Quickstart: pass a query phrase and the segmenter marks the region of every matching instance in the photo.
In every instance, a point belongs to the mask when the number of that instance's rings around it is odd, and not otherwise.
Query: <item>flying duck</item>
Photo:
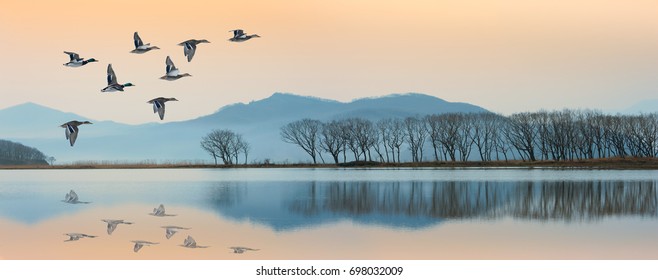
[[[210,43],[210,42],[204,39],[199,40],[191,39],[177,44],[184,47],[184,54],[187,58],[187,61],[190,62],[194,56],[197,45],[197,44],[202,43]]]
[[[108,64],[107,73],[107,78],[108,86],[107,86],[100,91],[103,92],[107,92],[124,91],[124,87],[135,86],[131,83],[129,83],[121,84],[117,83],[117,79],[111,64]]]
[[[151,46],[150,43],[144,44],[137,32],[134,32],[134,41],[135,49],[130,52],[140,54],[145,53],[151,50],[159,49],[159,47],[155,46]]]
[[[180,72],[178,68],[176,68],[173,62],[170,58],[170,56],[166,56],[166,75],[161,77],[160,79],[168,80],[169,81],[173,81],[182,78],[182,77],[191,76],[190,74],[186,73],[180,74]]]
[[[64,51],[65,54],[69,55],[70,61],[62,65],[72,67],[79,67],[87,64],[91,62],[96,62],[98,61],[93,58],[92,58],[85,60],[82,58],[80,58],[78,54],[73,52]]]
[[[228,32],[233,32],[233,37],[229,39],[229,41],[236,42],[243,42],[248,40],[252,38],[259,38],[260,36],[256,34],[248,35],[242,30],[240,29],[235,29],[237,30],[232,30]]]
[[[170,101],[179,101],[175,98],[169,98],[159,97],[154,99],[147,101],[147,103],[153,104],[153,111],[154,113],[158,113],[161,120],[163,120],[165,112],[165,102]]]
[[[82,122],[75,120],[74,121],[70,121],[59,126],[65,128],[65,131],[66,139],[70,141],[70,146],[73,146],[77,138],[78,132],[79,131],[78,126],[82,125],[83,124],[92,124],[91,122],[87,121]]]

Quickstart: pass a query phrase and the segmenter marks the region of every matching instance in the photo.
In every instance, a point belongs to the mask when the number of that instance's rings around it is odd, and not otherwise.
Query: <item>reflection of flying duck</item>
[[[84,237],[91,238],[95,238],[96,236],[79,233],[67,233],[63,235],[65,235],[69,236],[69,238],[68,240],[64,240],[64,242],[72,241],[76,241],[80,239],[81,238],[86,238]]]
[[[103,222],[107,223],[107,232],[110,236],[115,229],[116,229],[118,224],[127,224],[129,225],[133,223],[131,222],[127,222],[123,220],[122,220],[102,219]]]
[[[171,216],[177,216],[174,214],[167,214],[165,213],[165,209],[163,204],[160,204],[158,208],[154,208],[152,213],[149,213],[149,215],[158,216],[158,217]]]
[[[148,246],[152,245],[159,244],[154,242],[139,240],[132,240],[134,241],[129,241],[135,243],[133,250],[135,253],[139,251],[143,246]]]
[[[247,251],[257,251],[260,249],[254,249],[246,247],[241,247],[237,246],[239,247],[231,247],[229,248],[233,250],[233,253],[240,254],[241,254]]]
[[[187,228],[176,226],[162,226],[166,231],[166,238],[169,239],[179,231],[177,230],[188,230],[192,228]]]
[[[79,201],[78,195],[73,190],[69,190],[71,191],[65,195],[65,199],[61,201],[72,204],[87,204],[91,202],[89,202]]]
[[[182,245],[180,245],[180,246],[188,248],[207,248],[210,246],[201,246],[197,245],[195,240],[190,236],[188,235],[186,239],[184,241]]]

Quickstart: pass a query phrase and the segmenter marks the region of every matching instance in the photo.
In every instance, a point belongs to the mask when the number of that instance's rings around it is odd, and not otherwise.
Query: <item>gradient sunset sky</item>
[[[181,101],[169,104],[165,121],[185,120],[212,113],[222,106],[265,98],[277,91],[345,101],[394,93],[420,92],[455,102],[469,102],[503,114],[529,110],[571,108],[622,109],[643,100],[658,98],[658,0],[579,0],[565,1],[543,0],[352,0],[318,1],[313,0],[245,1],[23,1],[3,0],[0,12],[0,47],[3,57],[0,73],[0,109],[27,102],[32,102],[95,119],[131,123],[159,121],[146,101],[159,96],[175,97]],[[105,74],[107,63],[112,63],[120,83],[132,82],[136,85],[121,93],[100,93],[106,85]],[[183,73],[191,73],[191,77],[171,82],[158,79],[164,74],[167,54]],[[200,44],[192,62],[187,62],[178,43],[191,38],[210,40],[211,44]],[[69,58],[62,51],[72,51],[100,61],[80,68],[63,67]],[[140,55],[129,53],[133,48],[132,33],[139,31],[143,41],[162,48]],[[229,43],[230,31],[236,27],[263,37],[242,43]]]

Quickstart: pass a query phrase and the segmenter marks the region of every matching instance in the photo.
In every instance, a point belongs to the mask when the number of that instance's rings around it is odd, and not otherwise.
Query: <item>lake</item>
[[[417,169],[287,169],[120,169],[98,170],[0,170],[0,259],[268,259],[321,259],[326,260],[369,259],[658,259],[658,170],[598,170],[478,168],[448,169],[421,168]],[[110,235],[103,219],[122,219],[133,224],[119,224]],[[73,204],[62,202],[69,190],[74,190],[84,203]],[[83,233],[97,237],[68,242],[66,233]],[[134,253],[132,240],[144,240],[159,244],[146,245]],[[188,234],[203,248],[189,248],[182,246]],[[167,240],[165,226],[183,226]],[[150,216],[161,203],[169,216]],[[242,246],[258,250],[235,254],[232,246]]]

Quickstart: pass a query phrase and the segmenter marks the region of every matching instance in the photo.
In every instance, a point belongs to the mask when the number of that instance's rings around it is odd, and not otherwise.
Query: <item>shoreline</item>
[[[0,165],[0,170],[32,170],[41,169],[46,170],[69,169],[150,169],[207,168],[326,168],[547,168],[570,169],[593,169],[616,170],[658,170],[658,158],[616,158],[614,159],[601,159],[570,161],[536,161],[532,162],[526,161],[496,161],[486,162],[474,161],[460,162],[442,161],[438,162],[394,163],[366,162],[352,162],[337,164],[310,164],[306,163],[286,164],[257,164],[235,165],[193,164],[183,163],[175,164],[131,163],[103,164],[82,164],[46,165]]]

